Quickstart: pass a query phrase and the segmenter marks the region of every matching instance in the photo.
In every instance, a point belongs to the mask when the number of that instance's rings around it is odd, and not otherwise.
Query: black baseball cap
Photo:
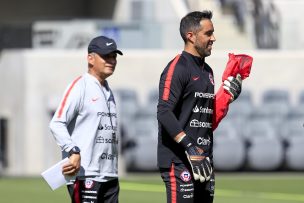
[[[113,52],[117,53],[121,55],[123,55],[123,54],[119,49],[118,51],[116,43],[113,39],[103,36],[98,36],[100,37],[93,38],[89,44],[88,49],[88,53],[92,53],[93,52],[102,55],[106,55]]]

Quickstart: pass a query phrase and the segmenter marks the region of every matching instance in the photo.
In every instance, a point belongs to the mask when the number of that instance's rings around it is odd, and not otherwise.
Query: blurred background
[[[183,42],[179,34],[179,23],[181,18],[190,11],[207,9],[212,10],[216,41],[213,46],[212,55],[205,60],[213,68],[217,90],[221,82],[221,77],[227,62],[229,53],[251,55],[254,59],[250,77],[243,82],[244,89],[240,98],[231,105],[229,114],[215,131],[214,158],[216,171],[239,172],[279,171],[283,172],[304,171],[304,135],[303,131],[304,111],[304,26],[303,19],[304,1],[300,0],[74,0],[29,0],[25,1],[9,0],[1,0],[0,15],[0,176],[38,176],[43,171],[61,159],[60,150],[49,131],[48,124],[59,103],[64,90],[72,80],[87,71],[87,45],[92,38],[99,35],[105,35],[114,39],[125,55],[118,57],[118,63],[115,73],[108,80],[116,97],[119,114],[121,142],[120,171],[121,176],[136,171],[153,172],[157,171],[156,157],[157,143],[157,131],[156,108],[158,97],[158,83],[161,72],[170,60],[183,50]]]

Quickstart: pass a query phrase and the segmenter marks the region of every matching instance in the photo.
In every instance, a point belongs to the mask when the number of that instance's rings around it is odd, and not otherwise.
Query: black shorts
[[[118,203],[119,185],[118,179],[116,179],[106,182],[99,182],[91,180],[76,180],[74,184],[72,185],[68,185],[68,190],[72,200],[72,203]]]
[[[167,203],[212,203],[214,198],[214,188],[215,184],[214,173],[209,181],[202,183],[199,181],[194,181],[191,170],[183,164],[172,163],[171,168],[160,168],[161,176],[164,182],[166,187],[167,197]]]

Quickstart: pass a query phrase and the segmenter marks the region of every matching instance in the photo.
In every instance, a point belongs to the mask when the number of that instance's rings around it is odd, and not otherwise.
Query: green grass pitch
[[[304,173],[234,173],[230,174],[224,173],[217,173],[216,178],[215,203],[257,203],[304,203]],[[70,202],[66,188],[62,187],[54,191],[51,190],[41,177],[32,178],[16,178],[0,177],[0,202],[3,203],[61,203]],[[166,202],[165,188],[161,179],[157,173],[155,174],[132,174],[120,179],[120,203],[155,203]]]

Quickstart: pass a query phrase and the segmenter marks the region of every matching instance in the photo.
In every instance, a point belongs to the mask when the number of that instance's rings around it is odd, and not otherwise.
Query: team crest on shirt
[[[94,181],[92,180],[85,180],[85,183],[84,184],[86,189],[89,189],[93,187],[94,183]]]
[[[209,73],[209,78],[211,83],[214,85],[214,79],[211,73]]]
[[[191,175],[188,170],[185,170],[181,173],[180,178],[185,182],[189,182],[191,179]]]

